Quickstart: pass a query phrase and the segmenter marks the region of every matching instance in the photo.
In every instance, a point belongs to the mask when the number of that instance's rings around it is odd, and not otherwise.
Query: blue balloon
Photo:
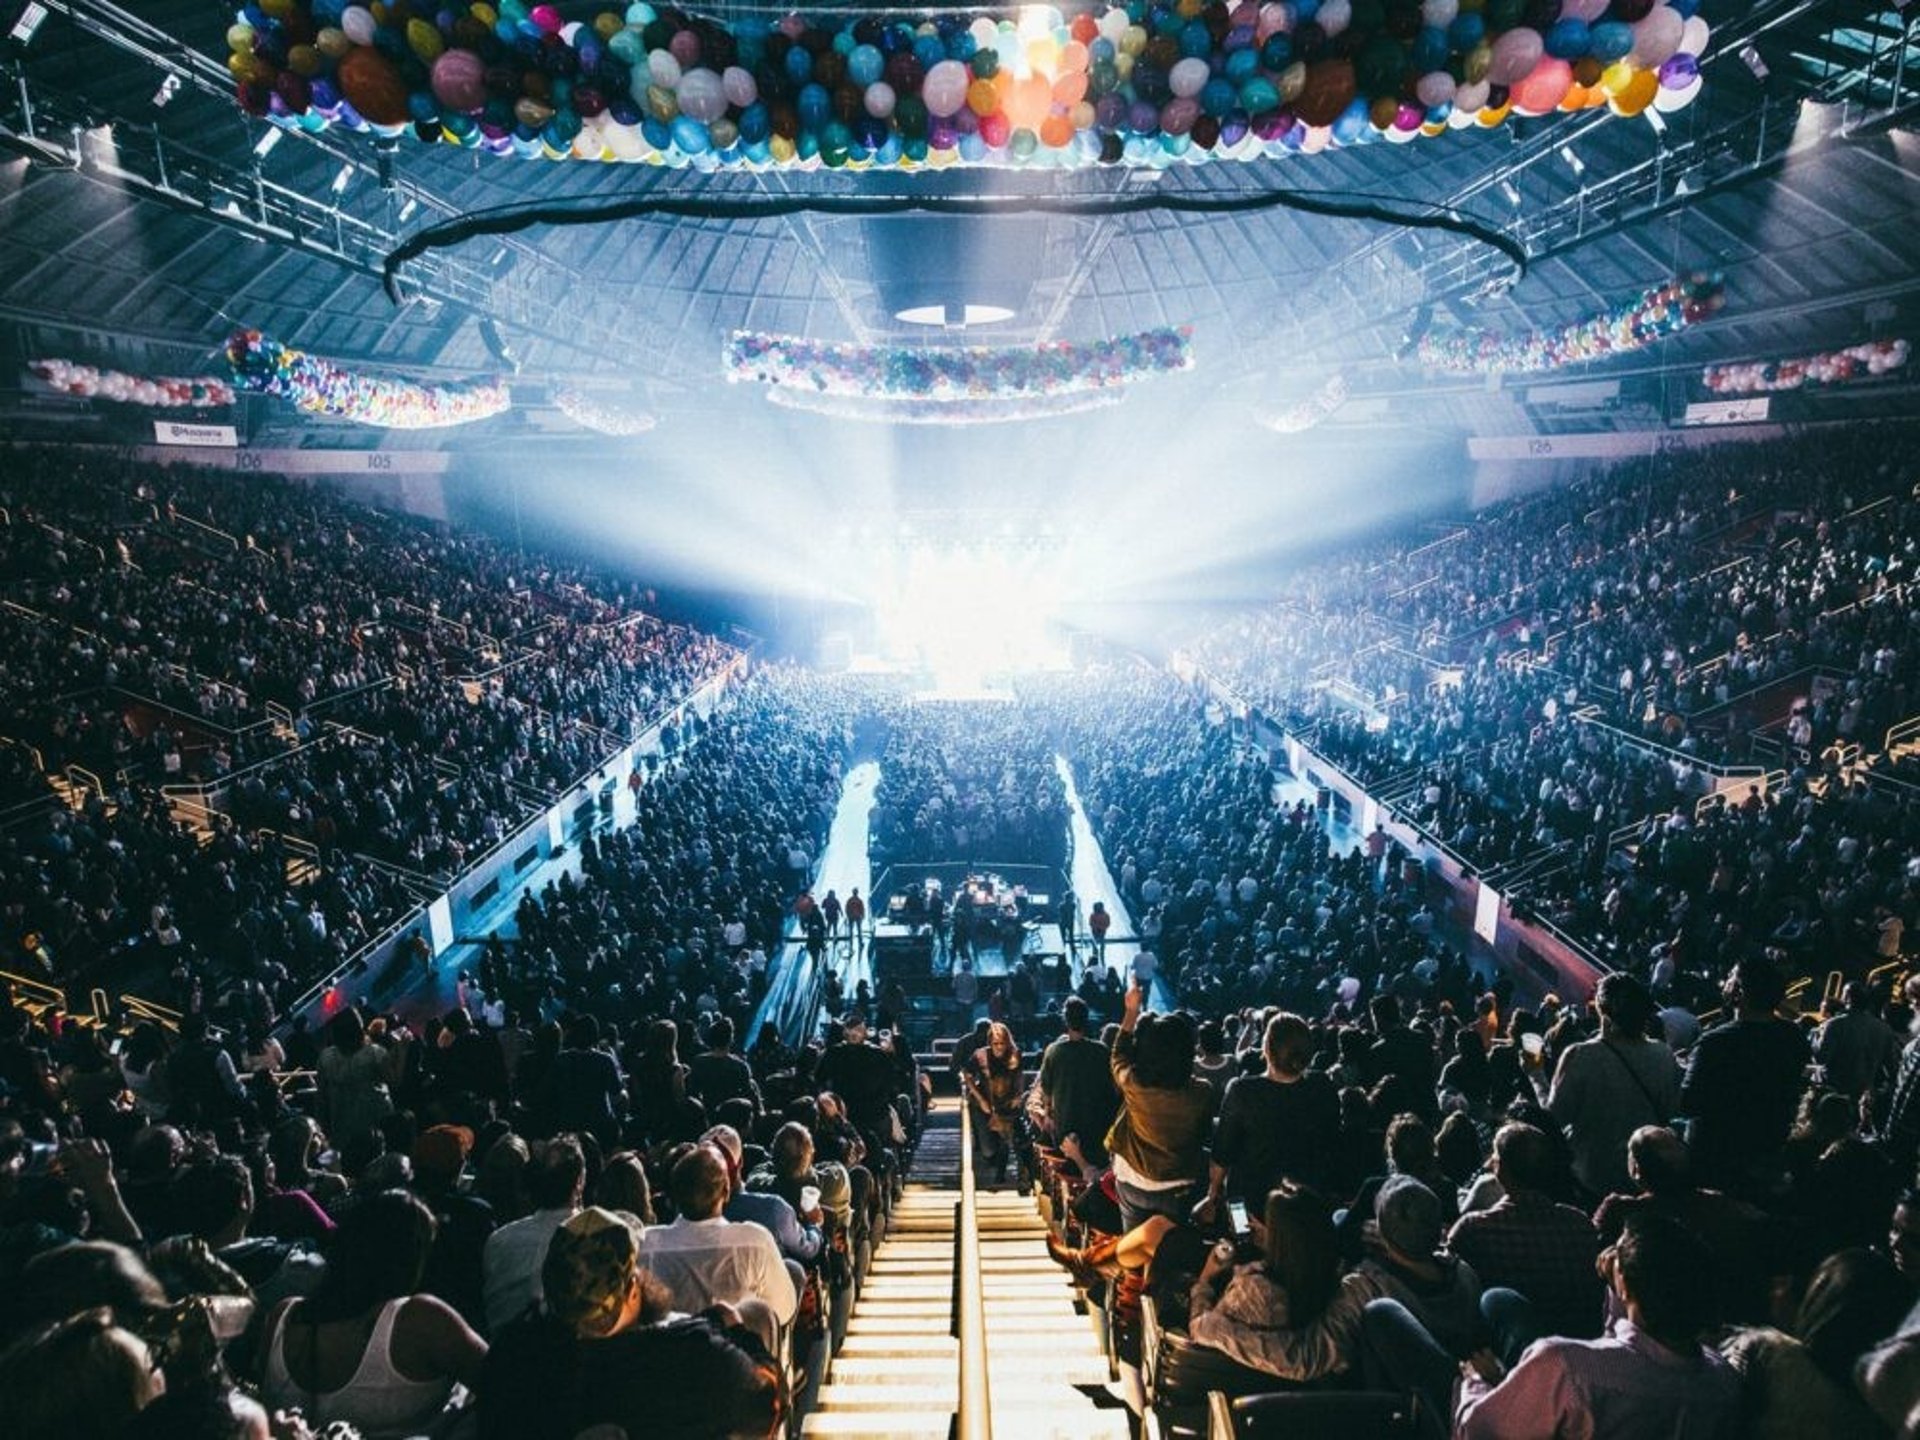
[[[847,58],[847,72],[849,80],[863,89],[879,80],[884,68],[884,59],[879,49],[871,45],[858,45]]]
[[[1359,139],[1370,126],[1368,102],[1363,98],[1355,98],[1334,121],[1331,128],[1334,141],[1343,144],[1349,144]]]
[[[1619,21],[1606,21],[1590,27],[1590,53],[1605,64],[1629,54],[1633,47],[1634,39],[1632,25]]]
[[[771,135],[770,113],[765,103],[757,101],[742,111],[737,123],[742,139],[750,148],[768,140]]]
[[[918,36],[912,49],[916,59],[923,69],[928,69],[946,58],[946,49],[938,35]]]
[[[978,163],[984,159],[987,153],[987,147],[984,141],[976,131],[961,134],[959,141],[959,151],[962,161],[969,163]]]
[[[1483,15],[1479,12],[1462,11],[1452,22],[1447,32],[1449,46],[1453,50],[1463,52],[1470,51],[1479,44],[1485,35],[1486,27]]]
[[[1411,52],[1411,63],[1414,70],[1422,75],[1445,68],[1448,57],[1448,43],[1447,32],[1436,26],[1427,26],[1420,30],[1414,41]]]
[[[1260,53],[1250,46],[1228,53],[1224,69],[1225,77],[1237,87],[1245,83],[1256,75],[1260,67]]]
[[[1237,93],[1233,84],[1225,78],[1216,76],[1204,86],[1198,98],[1203,112],[1216,118],[1223,116],[1232,109],[1237,99]]]
[[[1179,45],[1183,57],[1206,59],[1211,54],[1213,43],[1211,33],[1203,22],[1195,20],[1184,25],[1179,34]]]
[[[641,124],[642,137],[654,150],[665,150],[671,147],[673,140],[672,132],[667,123],[649,114]]]
[[[811,76],[813,65],[812,55],[804,47],[796,45],[789,49],[783,63],[789,79],[796,85],[805,84]]]
[[[1320,5],[1320,0],[1295,0],[1293,7],[1295,14],[1295,22],[1296,26],[1311,20],[1316,16]]]
[[[1592,39],[1590,27],[1585,21],[1575,18],[1566,18],[1558,21],[1549,29],[1545,37],[1546,52],[1554,57],[1571,61],[1585,56],[1591,47]]]
[[[826,124],[831,112],[831,96],[824,86],[816,83],[804,86],[798,97],[797,109],[804,128],[808,130],[819,130]]]

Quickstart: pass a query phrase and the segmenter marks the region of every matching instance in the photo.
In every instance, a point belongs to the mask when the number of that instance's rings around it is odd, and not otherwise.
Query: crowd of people
[[[7,609],[0,613],[0,675],[12,696],[1,797],[12,820],[0,842],[0,940],[9,968],[76,990],[136,991],[184,1009],[285,1002],[441,887],[734,659],[722,642],[646,612],[654,597],[623,580],[521,554],[482,536],[354,505],[317,486],[44,450],[14,453],[0,489]]]
[[[1067,802],[1049,739],[1025,710],[1012,704],[973,702],[889,706],[884,716],[886,734],[871,826],[871,847],[880,863],[984,860],[1060,867],[1067,855]]]
[[[1829,1018],[1783,1016],[1784,972],[1748,959],[1729,978],[1724,1022],[1670,1045],[1668,1020],[1645,985],[1623,972],[1605,979],[1593,1005],[1456,1009],[1447,1001],[1404,1004],[1389,993],[1307,1017],[1266,1005],[1230,1015],[1223,1038],[1185,1012],[1151,1014],[1135,985],[1118,1023],[1095,1035],[1081,1006],[1042,1058],[1029,1103],[1036,1165],[1070,1217],[1053,1253],[1089,1290],[1110,1290],[1123,1358],[1154,1373],[1139,1321],[1143,1295],[1156,1304],[1159,1325],[1219,1355],[1205,1386],[1237,1393],[1370,1390],[1414,1397],[1419,1434],[1462,1437],[1908,1435],[1920,1418],[1920,1038],[1920,979],[1900,990],[1856,984]],[[1178,1394],[1164,1367],[1139,1401],[1168,1413],[1206,1397]]]
[[[1699,914],[1763,887],[1769,928],[1823,929],[1852,948],[1840,961],[1870,957],[1850,883],[1826,886],[1763,878],[1776,853],[1754,853],[1734,836],[1755,807],[1744,799],[1697,826],[1700,847],[1718,853],[1693,882],[1638,851],[1643,840],[1692,826],[1717,764],[1775,768],[1764,809],[1887,858],[1912,845],[1916,815],[1905,785],[1862,796],[1860,776],[1842,773],[1832,746],[1855,744],[1871,755],[1920,701],[1914,687],[1916,498],[1904,459],[1911,431],[1888,427],[1625,462],[1580,481],[1497,504],[1447,533],[1366,546],[1301,569],[1272,607],[1219,625],[1191,647],[1201,668],[1256,704],[1477,870],[1524,876],[1511,893],[1570,922],[1577,938],[1616,954],[1640,900],[1661,891],[1658,923],[1699,929]],[[1913,890],[1894,880],[1871,899],[1913,919]],[[1746,697],[1789,679],[1791,692],[1751,705]]]

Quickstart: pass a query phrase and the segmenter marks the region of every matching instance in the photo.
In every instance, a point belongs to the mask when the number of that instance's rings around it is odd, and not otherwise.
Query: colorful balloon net
[[[1256,421],[1267,429],[1283,434],[1301,433],[1318,425],[1338,411],[1349,399],[1349,387],[1345,375],[1335,374],[1312,394],[1281,410],[1255,414]]]
[[[735,331],[727,342],[722,363],[728,380],[794,388],[803,392],[860,398],[883,397],[948,401],[1060,396],[1116,388],[1153,375],[1192,368],[1191,327],[1167,327],[1090,343],[1056,342],[1025,348],[917,348],[812,342],[801,338]]]
[[[825,395],[797,389],[777,388],[768,391],[768,400],[781,407],[843,421],[888,425],[966,427],[1026,422],[1070,416],[1117,405],[1126,397],[1123,389],[1098,390],[1055,396],[1017,396],[995,399],[929,400]]]
[[[1840,350],[1786,360],[1747,362],[1707,366],[1701,378],[1707,390],[1720,395],[1743,395],[1785,392],[1812,386],[1832,386],[1885,375],[1906,366],[1910,353],[1909,342],[1903,338],[1868,342]]]
[[[1695,272],[1644,292],[1631,302],[1610,311],[1601,312],[1557,330],[1528,332],[1517,336],[1489,330],[1431,332],[1419,342],[1415,357],[1426,368],[1457,373],[1522,373],[1546,371],[1627,353],[1678,333],[1717,312],[1725,303],[1724,283],[1721,275]]]
[[[650,412],[636,408],[611,405],[588,393],[568,387],[556,390],[552,397],[554,406],[578,426],[606,436],[619,437],[633,437],[652,431],[658,423],[657,417]]]
[[[221,379],[200,377],[149,377],[102,369],[62,358],[30,360],[28,370],[43,382],[64,393],[86,399],[99,399],[157,409],[210,408],[232,405],[236,396],[231,386]]]
[[[1307,153],[1368,142],[1402,142],[1522,116],[1603,107],[1624,115],[1683,108],[1698,92],[1708,29],[1695,0],[1396,0],[1176,0],[1107,5],[1068,17],[1047,6],[1020,6],[1015,16],[953,14],[713,19],[643,2],[616,9],[547,4],[253,0],[227,32],[239,102],[250,113],[293,128],[348,128],[528,158],[639,162],[710,169],[1121,165],[1143,167]]]
[[[345,419],[365,425],[393,429],[438,428],[472,423],[505,412],[512,405],[508,385],[497,381],[457,386],[420,384],[355,372],[291,348],[257,330],[240,329],[232,334],[226,347],[236,389],[289,399],[302,412]]]

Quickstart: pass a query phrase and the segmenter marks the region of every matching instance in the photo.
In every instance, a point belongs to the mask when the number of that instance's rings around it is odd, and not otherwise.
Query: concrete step
[[[857,1411],[811,1412],[803,1420],[801,1434],[814,1440],[836,1440],[840,1437],[885,1437],[889,1440],[949,1440],[953,1411],[949,1409],[916,1408],[911,1409],[864,1412]]]

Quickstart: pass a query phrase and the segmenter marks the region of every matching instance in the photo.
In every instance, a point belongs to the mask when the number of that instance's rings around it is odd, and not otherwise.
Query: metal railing
[[[960,1190],[955,1240],[955,1326],[959,1366],[955,1440],[992,1440],[992,1421],[973,1153],[971,1107],[963,1097],[961,1105]]]

